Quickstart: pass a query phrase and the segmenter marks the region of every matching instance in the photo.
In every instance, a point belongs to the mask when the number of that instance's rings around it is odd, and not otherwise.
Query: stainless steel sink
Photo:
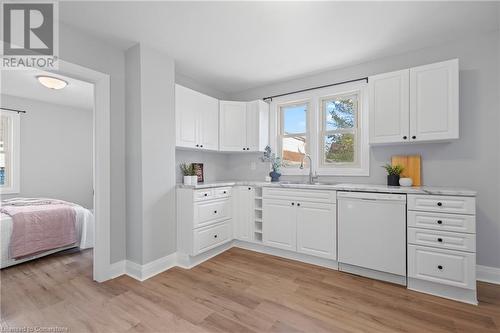
[[[310,183],[306,181],[301,182],[299,181],[284,181],[280,182],[280,185],[286,187],[295,187],[293,186],[302,187],[314,187],[323,185],[330,186],[336,185],[339,183],[333,182],[318,182]]]

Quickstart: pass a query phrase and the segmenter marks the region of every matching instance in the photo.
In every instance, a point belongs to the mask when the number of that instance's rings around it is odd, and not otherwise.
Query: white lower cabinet
[[[184,254],[195,256],[225,243],[229,242],[233,239],[232,212],[232,192],[230,187],[222,187],[211,189],[205,189],[177,188],[177,211],[178,231],[177,235],[179,251]]]
[[[335,192],[314,190],[309,191],[289,189],[271,189],[264,188],[263,193],[263,243],[269,246],[294,251],[305,254],[336,260],[336,215]],[[330,202],[322,202],[325,198],[330,198]],[[315,202],[315,198],[319,198],[320,202]]]
[[[250,186],[236,186],[234,192],[234,206],[235,238],[240,240],[247,241],[252,241],[252,226],[254,215],[254,203],[255,191],[254,187]]]
[[[300,202],[297,208],[297,250],[298,252],[331,259],[336,259],[336,206],[331,204],[308,202]]]
[[[263,205],[263,242],[265,245],[288,250],[296,251],[296,210],[295,203],[290,201],[285,200],[267,199],[264,196]]]
[[[413,195],[408,195],[408,227],[407,231],[408,239],[408,288],[414,290],[473,304],[477,304],[476,287],[476,268],[475,197],[420,195]]]

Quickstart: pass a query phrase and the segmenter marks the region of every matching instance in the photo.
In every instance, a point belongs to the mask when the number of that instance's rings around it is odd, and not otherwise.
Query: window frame
[[[10,153],[10,161],[11,159],[9,174],[10,178],[9,179],[10,183],[9,186],[0,186],[0,194],[16,194],[20,193],[20,115],[17,113],[4,112],[0,112],[1,116],[7,117],[10,119],[9,140],[9,144],[8,151],[12,153]]]
[[[319,127],[318,150],[318,167],[322,169],[339,167],[340,168],[354,168],[359,166],[360,160],[359,124],[360,124],[359,118],[360,114],[359,110],[360,100],[360,95],[359,91],[354,91],[352,92],[340,93],[322,97],[319,102],[320,123]],[[325,101],[334,100],[339,97],[348,97],[350,96],[356,96],[356,106],[354,118],[354,126],[351,128],[345,128],[334,130],[327,130],[327,113],[324,112],[323,105]],[[325,139],[327,135],[332,135],[335,134],[353,134],[355,138],[355,149],[354,162],[338,162],[330,164],[325,164]]]
[[[297,100],[281,103],[277,105],[277,110],[279,119],[278,124],[279,124],[278,131],[277,154],[283,159],[282,153],[283,149],[283,140],[286,138],[291,138],[295,136],[304,136],[306,144],[305,145],[305,154],[308,154],[310,145],[309,143],[310,137],[309,124],[310,126],[309,114],[311,105],[310,100],[306,99]],[[284,119],[284,112],[281,111],[285,107],[300,106],[305,104],[307,108],[306,115],[306,122],[305,127],[306,131],[305,133],[301,133],[285,134],[284,127],[285,123]],[[286,168],[282,167],[281,170],[287,170],[286,174],[302,174],[304,169],[296,168]],[[295,172],[292,171],[295,170]]]
[[[311,157],[312,162],[311,165],[313,172],[320,176],[369,176],[370,148],[368,140],[369,131],[368,116],[368,84],[365,82],[354,82],[330,87],[316,89],[304,92],[273,98],[270,104],[270,123],[271,146],[281,158],[282,142],[282,137],[280,136],[282,123],[280,108],[285,105],[298,104],[308,101],[309,105],[307,117],[306,151]],[[333,96],[354,94],[358,94],[358,115],[357,119],[358,131],[357,155],[360,162],[352,166],[348,165],[342,166],[338,165],[324,166],[321,163],[321,156],[320,152],[323,147],[323,130],[323,118],[327,116],[322,116],[322,101]],[[292,168],[287,168],[283,167],[280,172],[284,175],[309,175],[309,167],[304,166],[304,169]]]

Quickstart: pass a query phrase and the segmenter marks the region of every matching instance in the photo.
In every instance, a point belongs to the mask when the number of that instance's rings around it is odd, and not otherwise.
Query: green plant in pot
[[[382,167],[386,170],[387,174],[387,185],[390,186],[399,186],[399,181],[401,173],[404,171],[404,167],[400,165],[395,165],[387,164]]]
[[[193,165],[189,163],[182,163],[181,165],[180,163],[180,168],[183,175],[183,181],[184,185],[196,185],[195,181],[194,183],[193,180],[193,179],[196,174]]]

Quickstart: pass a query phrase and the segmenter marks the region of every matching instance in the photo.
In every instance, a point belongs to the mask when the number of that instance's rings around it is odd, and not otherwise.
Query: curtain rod
[[[0,107],[0,109],[6,111],[17,112],[18,114],[23,113],[23,114],[27,113],[26,111],[22,110],[12,109],[8,108]]]
[[[362,78],[344,81],[336,83],[309,88],[295,91],[276,95],[271,96],[263,98],[264,101],[268,100],[272,101],[273,98],[299,93],[323,88],[330,87],[338,85],[350,83],[360,81],[364,81],[368,82],[368,77],[364,77]]]

